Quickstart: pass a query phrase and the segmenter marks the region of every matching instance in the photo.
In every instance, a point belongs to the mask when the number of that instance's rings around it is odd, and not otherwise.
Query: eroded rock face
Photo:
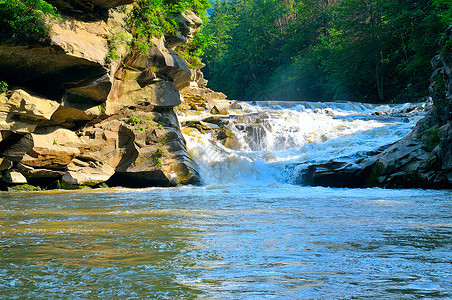
[[[125,186],[139,187],[154,186],[172,186],[180,184],[194,184],[199,183],[199,175],[196,166],[185,150],[185,142],[178,125],[177,118],[172,110],[159,108],[155,110],[150,106],[143,106],[138,110],[124,109],[118,114],[102,122],[83,130],[81,138],[83,142],[80,158],[86,161],[91,160],[97,161],[101,160],[116,170],[110,181]]]
[[[185,143],[173,108],[181,103],[178,88],[188,84],[192,74],[187,65],[176,52],[166,46],[163,38],[154,40],[155,46],[146,54],[130,49],[126,40],[132,38],[131,33],[125,31],[124,17],[128,8],[108,10],[113,7],[134,2],[130,0],[92,0],[88,1],[72,0],[50,0],[62,14],[61,19],[48,24],[50,29],[47,41],[31,45],[9,44],[0,45],[0,78],[12,86],[21,87],[0,96],[0,170],[4,185],[24,183],[38,184],[45,187],[63,186],[70,187],[95,186],[105,182],[128,186],[171,186],[199,182],[197,167],[185,151]],[[186,11],[181,18],[181,32],[189,39],[200,25],[200,19]],[[113,36],[120,36],[121,43],[112,50],[108,40]]]
[[[154,69],[158,76],[166,80],[171,81],[176,85],[180,87],[189,82],[191,77],[191,72],[187,64],[174,50],[168,49],[163,46],[162,41],[156,41],[156,45],[150,48],[146,54],[141,52],[134,51],[130,52],[124,59],[125,69],[134,70],[145,72],[151,69]]]
[[[204,22],[195,14],[192,11],[186,10],[178,17],[176,21],[177,21],[179,25],[179,29],[174,36],[167,36],[165,40],[165,45],[169,48],[173,49],[179,46],[183,45],[187,43],[192,39],[193,35],[197,33]]]

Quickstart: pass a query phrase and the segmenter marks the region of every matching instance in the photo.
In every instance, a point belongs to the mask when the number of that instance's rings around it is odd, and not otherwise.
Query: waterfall
[[[422,117],[425,104],[405,104],[394,106],[385,105],[381,106],[351,102],[333,102],[329,103],[311,102],[287,102],[267,101],[254,103],[241,103],[242,109],[231,110],[229,115],[212,115],[206,112],[190,112],[180,113],[179,117],[189,153],[199,166],[202,179],[206,185],[236,185],[284,183],[290,183],[294,169],[287,166],[297,165],[297,172],[313,164],[324,163],[332,159],[351,160],[396,141],[407,135],[418,120]]]

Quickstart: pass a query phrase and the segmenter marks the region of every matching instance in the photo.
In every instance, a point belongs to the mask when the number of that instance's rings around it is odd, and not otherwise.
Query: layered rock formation
[[[48,188],[63,187],[97,186],[104,183],[115,185],[138,187],[157,186],[173,186],[179,184],[195,184],[199,182],[197,168],[186,152],[185,143],[173,108],[181,103],[179,89],[190,85],[192,73],[187,64],[174,52],[175,38],[154,39],[152,47],[145,53],[130,48],[127,42],[133,36],[125,29],[124,18],[130,7],[111,8],[134,2],[129,0],[101,1],[55,0],[50,2],[58,8],[62,15],[60,20],[49,21],[49,36],[47,40],[31,45],[14,41],[0,45],[0,80],[7,81],[11,89],[7,94],[0,95],[0,164],[2,187],[28,183]],[[199,18],[190,12],[185,12],[181,18],[180,39],[186,42],[201,25]],[[121,36],[121,42],[112,47],[112,39],[116,36]]]
[[[413,130],[408,136],[384,149],[380,149],[377,154],[370,157],[364,157],[353,163],[349,163],[338,161],[331,161],[326,164],[311,166],[308,171],[300,175],[299,182],[304,184],[313,185],[344,187],[355,187],[378,186],[393,188],[452,188],[452,26],[450,26],[441,41],[442,49],[441,54],[432,59],[433,72],[429,89],[433,102],[433,107],[425,118],[419,121]]]

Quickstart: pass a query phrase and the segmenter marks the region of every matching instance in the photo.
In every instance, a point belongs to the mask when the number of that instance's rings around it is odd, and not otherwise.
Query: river
[[[356,104],[284,103],[261,103],[257,105],[245,105],[239,115],[266,113],[258,130],[249,130],[239,119],[229,126],[235,141],[230,148],[218,142],[211,134],[185,129],[189,151],[199,165],[204,185],[197,187],[130,189],[118,188],[91,190],[0,193],[0,299],[353,299],[387,299],[452,298],[452,190],[425,190],[345,189],[314,187],[291,184],[295,174],[311,163],[323,162],[333,157],[352,158],[394,141],[407,134],[423,113],[401,114],[406,107],[376,107]],[[182,121],[206,118],[204,113],[179,116]]]

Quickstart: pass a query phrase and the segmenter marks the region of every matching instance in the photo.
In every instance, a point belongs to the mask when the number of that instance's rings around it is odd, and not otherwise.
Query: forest
[[[203,71],[212,89],[224,92],[229,98],[243,100],[270,100],[353,101],[376,103],[387,103],[409,101],[413,102],[422,100],[426,95],[432,69],[430,61],[439,51],[438,41],[448,25],[452,24],[452,0],[262,0],[216,0],[202,34],[206,41],[203,61],[206,65]]]
[[[206,12],[209,6],[209,0],[136,0],[135,8],[127,19],[128,28],[135,35],[131,46],[146,52],[150,44],[150,36],[173,35],[178,28],[174,17],[186,8],[192,10],[204,20],[204,27],[189,44],[178,47],[177,51],[192,68],[201,68],[209,82],[209,87],[216,91],[224,92],[230,99],[250,100],[356,101],[373,103],[416,102],[425,99],[432,69],[430,61],[439,51],[438,43],[447,26],[452,24],[452,0],[211,0],[212,7]],[[50,17],[58,17],[58,13],[52,5],[55,1],[33,0],[0,0],[0,43],[12,41],[27,42],[44,38],[48,34],[43,19]],[[7,90],[7,83],[1,80],[0,89]],[[114,48],[115,36],[111,40]]]

